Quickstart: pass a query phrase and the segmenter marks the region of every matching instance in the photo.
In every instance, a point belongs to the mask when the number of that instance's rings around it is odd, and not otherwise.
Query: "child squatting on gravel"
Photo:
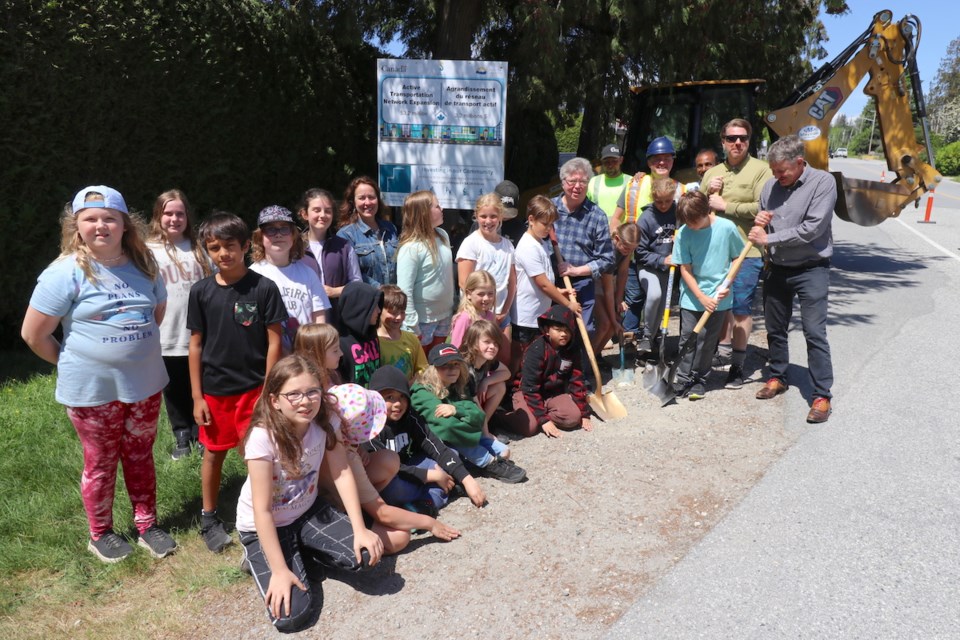
[[[303,356],[293,355],[281,359],[268,373],[242,447],[249,471],[237,507],[237,528],[244,551],[244,567],[249,570],[265,602],[272,623],[279,630],[288,632],[303,629],[323,603],[321,583],[308,580],[307,562],[355,571],[377,565],[383,553],[382,539],[365,526],[356,483],[342,444],[338,440],[330,423],[336,400],[324,392],[318,367]],[[346,515],[318,497],[318,481],[325,479],[334,484]]]
[[[400,455],[400,468],[398,473],[380,493],[388,503],[399,506],[422,504],[428,500],[435,510],[443,507],[449,502],[449,492],[459,483],[476,507],[483,507],[487,497],[479,484],[466,468],[456,453],[445,444],[427,425],[423,417],[410,406],[410,385],[404,373],[395,366],[386,365],[379,368],[370,379],[370,389],[378,392],[383,396],[387,409],[387,422],[382,432],[367,445],[375,451],[387,449]]]
[[[442,343],[431,349],[428,359],[431,364],[417,377],[417,383],[413,386],[411,399],[413,406],[427,421],[429,427],[449,446],[457,450],[472,471],[509,483],[524,482],[527,472],[501,456],[508,448],[497,440],[483,437],[483,428],[485,417],[483,410],[469,395],[467,389],[468,374],[466,364],[458,349],[449,343]]]
[[[576,317],[573,311],[562,305],[554,305],[538,319],[541,335],[528,346],[524,353],[518,387],[513,396],[514,406],[518,413],[527,417],[526,424],[521,428],[523,436],[534,436],[541,428],[548,437],[561,437],[560,429],[573,429],[580,427],[587,431],[592,430],[587,399],[587,390],[581,363],[579,342],[576,338]]]

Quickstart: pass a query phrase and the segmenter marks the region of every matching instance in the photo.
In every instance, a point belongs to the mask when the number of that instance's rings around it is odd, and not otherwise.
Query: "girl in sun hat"
[[[338,417],[331,421],[347,448],[347,458],[357,483],[362,509],[374,522],[372,530],[382,539],[385,554],[396,554],[409,544],[411,530],[427,530],[440,539],[448,541],[460,536],[458,531],[436,520],[437,510],[432,508],[415,511],[412,506],[405,509],[387,505],[378,492],[392,479],[399,467],[399,455],[395,452],[384,450],[377,452],[378,456],[388,455],[393,463],[393,473],[388,480],[375,487],[367,476],[363,460],[371,455],[359,447],[377,436],[383,429],[387,419],[386,404],[381,394],[350,383],[332,387],[329,392],[337,399]],[[338,496],[331,494],[331,499],[335,502]]]
[[[175,551],[177,543],[156,525],[156,481],[153,451],[162,390],[169,380],[161,357],[159,324],[165,312],[166,290],[155,259],[146,247],[119,191],[103,185],[81,189],[72,200],[72,215],[62,215],[61,255],[40,274],[22,325],[21,336],[38,356],[57,366],[56,400],[65,406],[83,448],[84,467],[81,479],[81,494],[90,529],[89,550],[106,563],[120,562],[134,550],[113,528],[113,506],[118,462],[123,461],[124,480],[132,504],[139,545],[159,559]],[[63,329],[62,343],[53,335],[59,324]]]

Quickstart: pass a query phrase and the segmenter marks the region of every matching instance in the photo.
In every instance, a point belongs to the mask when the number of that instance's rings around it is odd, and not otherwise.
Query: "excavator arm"
[[[804,142],[807,162],[816,168],[828,169],[830,121],[863,78],[870,75],[864,93],[875,99],[880,134],[888,169],[897,176],[891,183],[846,178],[838,172],[834,172],[842,198],[838,197],[836,212],[841,218],[865,226],[875,225],[890,217],[896,217],[909,203],[917,203],[923,194],[937,185],[943,176],[935,169],[925,107],[915,56],[921,33],[920,21],[911,14],[894,24],[889,9],[875,13],[873,24],[836,58],[819,69],[776,110],[765,116],[766,125],[776,137],[796,133]],[[921,146],[916,139],[911,101],[907,89],[908,75],[925,145]],[[919,157],[925,150],[929,163]]]

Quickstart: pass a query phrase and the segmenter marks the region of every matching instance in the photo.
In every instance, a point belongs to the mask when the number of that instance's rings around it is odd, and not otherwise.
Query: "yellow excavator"
[[[850,179],[835,171],[839,194],[835,213],[844,220],[870,227],[897,215],[910,203],[918,204],[922,195],[939,183],[943,177],[935,168],[923,95],[915,57],[921,34],[921,21],[911,14],[894,23],[891,10],[876,12],[871,25],[838,56],[818,70],[778,107],[762,118],[774,139],[794,133],[803,140],[809,165],[828,170],[830,122],[864,77],[869,76],[863,93],[874,97],[880,134],[888,169],[894,177],[890,182]],[[676,150],[675,175],[682,181],[697,180],[693,161],[700,148],[717,148],[721,125],[733,117],[756,114],[755,99],[765,81],[754,79],[746,80],[690,82],[635,88],[633,116],[624,145],[624,170],[628,173],[647,171],[645,152],[648,142],[661,135],[670,138]],[[914,127],[914,115],[919,124],[925,143],[919,144]],[[756,152],[760,136],[755,127],[752,149]],[[920,158],[925,150],[927,160]]]

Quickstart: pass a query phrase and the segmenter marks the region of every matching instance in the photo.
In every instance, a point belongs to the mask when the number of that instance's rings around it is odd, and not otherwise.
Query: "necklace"
[[[95,260],[100,263],[109,265],[110,264],[116,264],[126,257],[124,253],[121,253],[120,255],[114,258],[106,259],[94,257]]]

